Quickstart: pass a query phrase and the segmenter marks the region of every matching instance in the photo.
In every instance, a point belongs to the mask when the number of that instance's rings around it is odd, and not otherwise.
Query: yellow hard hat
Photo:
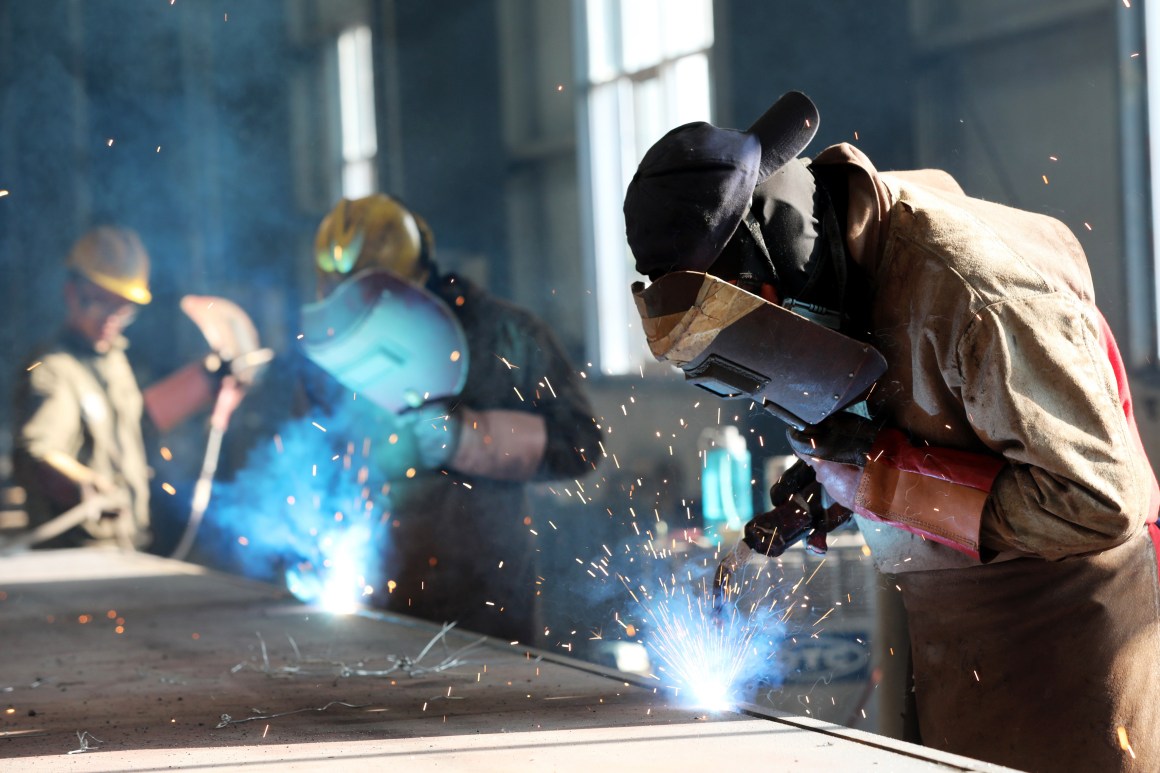
[[[132,230],[117,227],[101,226],[86,233],[74,244],[67,257],[67,266],[98,286],[136,304],[148,304],[152,297],[149,287],[150,260],[138,235]]]
[[[320,224],[315,241],[316,266],[321,284],[328,288],[355,272],[370,268],[387,269],[413,282],[423,283],[430,271],[433,248],[433,235],[425,222],[393,197],[380,193],[357,199],[342,199]]]

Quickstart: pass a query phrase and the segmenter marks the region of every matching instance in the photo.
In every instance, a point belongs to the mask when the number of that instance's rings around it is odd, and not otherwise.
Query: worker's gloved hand
[[[453,457],[458,446],[465,418],[469,410],[446,400],[434,400],[404,412],[399,417],[400,423],[408,429],[413,439],[416,452],[418,465],[425,469],[437,469],[446,467]]]
[[[851,510],[862,474],[880,429],[880,424],[847,411],[830,417],[820,424],[803,430],[788,429],[787,437],[794,453],[813,469],[816,478],[832,500]]]
[[[202,361],[203,366],[213,382],[219,385],[228,377],[232,377],[243,389],[251,387],[263,372],[274,355],[271,349],[261,348],[231,358],[222,352],[212,352],[204,357]]]
[[[127,512],[131,506],[130,498],[127,490],[119,486],[107,477],[98,473],[94,473],[91,478],[80,486],[82,501],[88,502],[93,506],[94,517],[109,518],[118,517]]]
[[[819,555],[827,552],[826,535],[850,519],[850,511],[828,500],[811,467],[800,460],[785,472],[771,488],[770,497],[773,506],[771,510],[752,519],[745,525],[743,538],[721,561],[715,574],[713,600],[715,611],[720,613],[726,602],[736,598],[742,589],[739,579],[742,570],[754,554],[775,557],[782,555],[787,548],[808,534],[807,549]]]
[[[831,501],[816,478],[813,470],[806,462],[798,461],[772,487],[770,493],[773,509],[754,518],[745,526],[743,540],[753,552],[773,557],[778,556],[808,533],[807,548],[818,555],[827,551],[826,535],[850,519],[850,510]]]

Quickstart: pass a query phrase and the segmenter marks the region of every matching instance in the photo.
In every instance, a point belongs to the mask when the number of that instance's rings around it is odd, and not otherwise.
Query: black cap
[[[716,260],[744,217],[756,186],[802,152],[818,130],[818,111],[810,99],[798,91],[784,94],[746,131],[721,128],[700,121],[675,128],[655,143],[645,155],[629,185],[624,204],[626,235],[636,261],[636,270],[654,279],[672,270],[705,271]]]

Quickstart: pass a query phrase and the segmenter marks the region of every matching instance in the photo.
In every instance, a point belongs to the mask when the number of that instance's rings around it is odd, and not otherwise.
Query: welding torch
[[[778,557],[805,535],[807,540],[806,548],[817,555],[827,551],[826,535],[850,519],[850,511],[833,501],[814,477],[813,470],[800,460],[786,472],[771,489],[771,501],[778,503],[769,511],[755,517],[745,525],[743,536],[720,563],[714,577],[713,600],[714,613],[720,614],[728,602],[740,594],[743,584],[738,579],[743,569],[753,556]]]

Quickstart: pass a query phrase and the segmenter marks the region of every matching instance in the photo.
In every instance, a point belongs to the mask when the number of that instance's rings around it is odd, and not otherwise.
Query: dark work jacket
[[[536,537],[525,483],[472,477],[445,470],[426,470],[409,479],[401,475],[390,482],[388,500],[391,526],[383,576],[396,584],[392,592],[382,587],[373,600],[384,608],[440,622],[457,621],[461,627],[511,640],[534,641],[536,587],[535,562]],[[475,411],[502,410],[534,412],[545,419],[547,448],[532,481],[572,480],[594,469],[601,437],[580,380],[548,326],[530,312],[495,297],[463,278],[448,274],[428,286],[452,307],[466,334],[469,358],[467,380],[457,402]]]

